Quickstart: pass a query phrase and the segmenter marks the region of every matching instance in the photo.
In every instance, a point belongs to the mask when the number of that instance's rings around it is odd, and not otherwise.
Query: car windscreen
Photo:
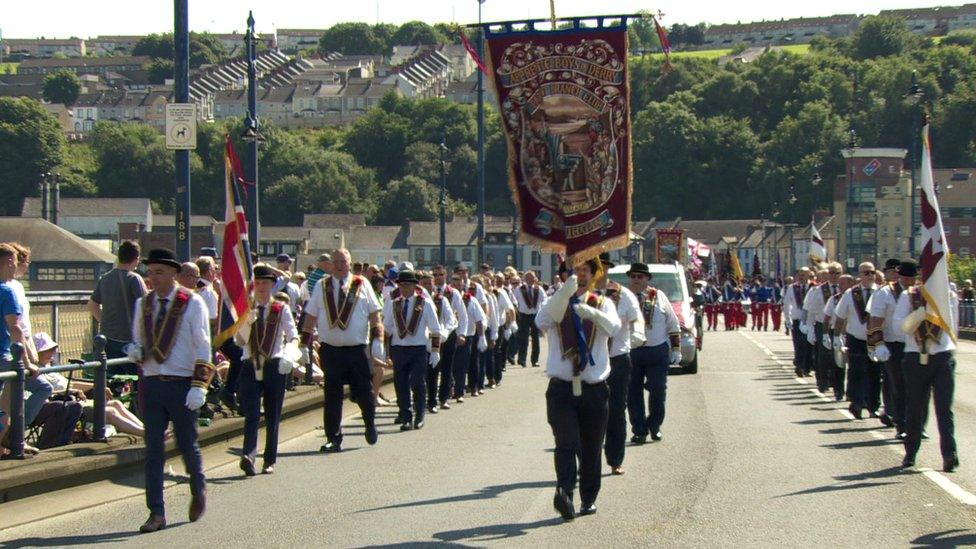
[[[665,293],[669,301],[674,302],[678,302],[684,299],[680,284],[681,282],[676,273],[654,273],[650,285]],[[623,285],[628,285],[628,280],[626,274],[620,273],[615,273],[610,275],[611,279]]]

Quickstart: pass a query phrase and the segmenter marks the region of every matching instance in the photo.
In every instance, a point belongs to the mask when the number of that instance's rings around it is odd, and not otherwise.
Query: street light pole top
[[[253,15],[253,11],[249,10],[249,16],[248,14],[247,24],[249,28],[249,30],[253,31],[255,23],[255,21]]]

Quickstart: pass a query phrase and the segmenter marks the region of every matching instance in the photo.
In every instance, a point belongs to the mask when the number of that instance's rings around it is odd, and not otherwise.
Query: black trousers
[[[584,506],[595,502],[601,486],[601,451],[607,431],[609,388],[606,382],[591,384],[583,383],[582,395],[576,398],[572,393],[572,383],[552,378],[546,393],[548,423],[552,429],[555,441],[554,461],[558,485],[571,499],[579,476],[581,501]]]
[[[473,352],[477,352],[475,348],[475,343],[477,336],[473,335],[465,338],[465,344],[456,344],[456,348],[453,366],[453,398],[459,398],[464,395],[466,382],[466,374],[469,368],[470,357]]]
[[[906,428],[905,451],[907,457],[913,457],[917,454],[921,441],[922,428],[928,409],[930,392],[933,399],[940,437],[940,448],[943,459],[956,454],[956,443],[954,437],[954,419],[952,409],[954,390],[954,380],[955,360],[952,352],[945,352],[929,355],[927,365],[921,365],[919,352],[904,353],[903,365],[907,398],[906,403]]]
[[[493,380],[496,384],[501,381],[505,364],[507,350],[508,340],[505,340],[503,334],[499,334],[498,340],[496,341],[494,349],[490,350],[493,352],[493,360],[491,361],[492,371],[488,372],[488,377]]]
[[[325,380],[324,399],[324,421],[326,436],[329,442],[341,444],[342,439],[341,424],[342,416],[343,386],[347,383],[350,387],[350,393],[360,408],[365,425],[373,425],[375,420],[375,404],[372,393],[372,371],[366,353],[365,345],[345,347],[335,347],[322,343],[319,350]]]
[[[885,364],[885,376],[884,380],[885,394],[885,412],[894,422],[899,433],[905,432],[906,410],[906,395],[905,376],[903,367],[904,351],[905,344],[898,342],[886,342],[885,346],[889,349],[891,356]]]
[[[427,374],[427,406],[432,407],[438,404],[438,401],[442,403],[446,401],[450,397],[450,393],[452,378],[452,369],[456,351],[457,337],[456,332],[452,332],[445,342],[440,346],[440,360],[435,368],[429,368]]]
[[[806,366],[806,359],[808,352],[808,344],[806,340],[806,334],[801,333],[799,328],[800,324],[799,319],[792,321],[792,330],[791,335],[794,353],[793,364],[796,369],[804,369]]]
[[[236,395],[238,388],[238,381],[243,363],[243,350],[231,337],[223,343],[219,349],[225,356],[230,364],[227,375],[225,380],[224,389],[227,393]]]
[[[618,467],[622,465],[625,457],[625,446],[627,434],[627,402],[630,385],[631,364],[629,353],[610,358],[611,372],[607,380],[609,391],[608,416],[604,450],[608,465],[612,467]]]
[[[809,373],[812,368],[819,387],[820,385],[829,386],[831,377],[830,367],[832,364],[832,357],[825,357],[824,352],[826,350],[821,343],[824,332],[824,324],[819,322],[814,324],[815,336],[815,343],[811,346],[807,342],[810,359],[801,369],[804,374]],[[802,338],[806,339],[806,334],[801,334]]]
[[[284,397],[286,377],[278,372],[279,359],[267,361],[263,368],[262,380],[257,380],[253,363],[250,359],[244,363],[239,380],[240,408],[245,420],[245,428],[242,454],[252,460],[256,459],[259,426],[261,413],[261,405],[263,400],[265,423],[265,444],[263,458],[265,464],[276,464],[279,427]]]
[[[870,366],[866,341],[847,335],[846,338],[848,350],[848,374],[849,382],[848,386],[849,392],[848,396],[853,407],[857,409],[870,409],[868,401],[868,370]]]
[[[535,323],[536,314],[530,314],[518,313],[517,317],[518,331],[518,344],[517,363],[521,365],[526,365],[526,357],[529,341],[531,338],[531,363],[536,365],[539,361],[539,330]]]

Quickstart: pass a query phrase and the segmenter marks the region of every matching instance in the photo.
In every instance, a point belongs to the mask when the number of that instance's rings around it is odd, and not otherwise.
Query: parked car
[[[659,291],[663,292],[671,304],[678,318],[681,328],[680,338],[682,359],[680,364],[684,372],[692,374],[697,373],[698,367],[698,329],[696,319],[697,312],[693,304],[693,296],[689,290],[683,268],[678,263],[672,264],[648,264],[649,270],[652,275],[651,285]],[[623,285],[627,285],[628,281],[626,273],[629,269],[629,265],[622,265],[611,268],[608,274],[609,278]]]

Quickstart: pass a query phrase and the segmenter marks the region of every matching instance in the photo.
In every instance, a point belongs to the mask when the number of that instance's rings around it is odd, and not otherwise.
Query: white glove
[[[550,317],[555,323],[561,322],[571,299],[578,289],[578,282],[575,274],[567,279],[565,283],[555,292],[549,300],[547,307]]]
[[[904,333],[909,335],[913,334],[921,323],[925,320],[926,312],[924,307],[920,307],[915,310],[904,319],[901,325],[901,329]]]
[[[805,335],[808,334],[809,330],[809,326],[802,322],[799,325],[800,332]]]
[[[805,332],[807,341],[810,345],[814,345],[816,344],[816,340],[815,333],[813,330],[808,330]]]
[[[188,392],[186,397],[185,406],[192,411],[196,411],[204,405],[207,392],[205,389],[198,387],[191,387]]]
[[[295,367],[295,365],[293,361],[283,358],[279,360],[278,370],[279,374],[284,375],[290,375]]]
[[[126,354],[130,361],[137,363],[141,363],[143,360],[143,354],[141,345],[134,343],[129,343],[123,348],[123,352]]]
[[[883,363],[888,361],[891,357],[891,353],[884,343],[879,343],[875,348],[874,353],[875,361]]]
[[[609,316],[601,310],[582,303],[578,303],[574,305],[574,310],[581,319],[589,320],[595,324],[607,334],[613,334],[619,327],[619,318],[615,323],[613,318]]]
[[[303,345],[300,349],[301,355],[300,364],[306,365],[311,363],[311,359],[309,347]]]
[[[483,333],[482,335],[479,336],[477,343],[477,348],[478,352],[485,352],[488,347],[487,341]]]
[[[824,334],[823,333],[822,338],[821,342],[823,346],[824,347],[828,349],[832,349],[832,347],[831,340],[829,334]]]
[[[498,337],[498,330],[497,328],[495,329],[489,329],[488,332],[488,338],[493,342],[497,341]]]
[[[373,358],[380,361],[385,361],[386,357],[385,352],[382,341],[378,339],[373,339],[371,343],[370,351]]]
[[[440,360],[440,355],[438,351],[433,351],[429,353],[429,366],[436,367]]]
[[[671,350],[669,356],[670,364],[675,365],[681,364],[682,356],[680,350]]]
[[[646,338],[643,323],[633,322],[630,335],[630,344],[632,349],[643,346],[646,342]]]
[[[844,350],[844,339],[842,336],[836,335],[833,338],[833,347],[831,348],[840,349]]]

